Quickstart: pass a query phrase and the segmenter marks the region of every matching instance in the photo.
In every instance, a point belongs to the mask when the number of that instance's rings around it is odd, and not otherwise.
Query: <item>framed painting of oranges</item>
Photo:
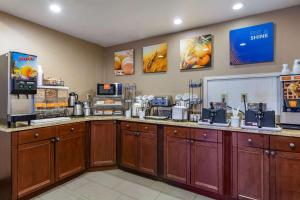
[[[114,71],[115,75],[119,76],[126,75],[130,75],[134,74],[134,49],[128,49],[130,50],[125,50],[117,52],[114,53]]]
[[[168,47],[167,43],[163,43],[155,45],[144,47],[143,48],[143,69],[144,73],[153,73],[166,72],[167,70],[167,55]]]
[[[212,66],[212,36],[213,35],[209,34],[207,35],[203,35],[201,36],[188,39],[184,39],[180,41],[180,56],[181,60],[180,65],[180,70],[186,70],[199,69],[208,68]]]

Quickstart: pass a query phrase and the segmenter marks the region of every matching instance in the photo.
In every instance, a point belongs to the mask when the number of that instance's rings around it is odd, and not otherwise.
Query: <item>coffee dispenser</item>
[[[26,121],[30,125],[30,121],[36,119],[36,116],[34,108],[34,96],[37,92],[37,56],[16,52],[10,52],[0,56],[0,85],[1,89],[0,108],[0,115],[1,121],[8,124],[8,127],[15,126],[17,122],[22,121]]]

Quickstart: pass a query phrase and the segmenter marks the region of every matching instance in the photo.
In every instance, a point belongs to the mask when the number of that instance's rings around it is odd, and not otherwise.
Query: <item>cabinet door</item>
[[[137,169],[138,165],[138,158],[137,154],[138,148],[138,141],[136,132],[122,130],[121,145],[121,164],[122,166],[134,169]]]
[[[61,137],[60,138],[58,142],[57,140],[56,147],[56,180],[58,181],[83,171],[85,168],[85,136],[84,132],[74,132],[74,135],[68,135]]]
[[[275,156],[271,156],[270,166],[271,178],[271,198],[269,199],[276,200],[300,200],[300,173],[299,175],[300,169],[300,153],[284,152],[275,152]]]
[[[237,186],[236,190],[237,194],[236,195],[238,199],[253,200],[268,200],[269,198],[269,157],[267,153],[266,155],[264,150],[259,148],[243,147],[237,147],[237,156],[233,159],[236,159],[237,167],[236,174],[236,179],[232,180],[237,182],[234,184]]]
[[[115,122],[111,121],[109,122],[93,122],[91,128],[91,166],[94,167],[108,166],[115,165],[116,163],[116,126]]]
[[[202,142],[196,141],[192,142],[191,149],[191,182],[192,186],[209,191],[216,193],[222,193],[222,179],[223,175],[222,168],[222,144],[207,142]]]
[[[18,146],[17,165],[18,189],[18,199],[45,187],[51,185],[54,181],[54,143],[50,140],[46,140],[44,141],[35,142],[21,145]]]
[[[171,180],[175,181],[179,183],[189,184],[190,182],[190,144],[189,144],[187,139],[179,138],[165,135],[164,154],[164,168],[165,178]]]
[[[138,167],[140,171],[144,172],[149,174],[156,175],[157,169],[157,134],[151,133],[140,133],[139,137],[138,138]]]

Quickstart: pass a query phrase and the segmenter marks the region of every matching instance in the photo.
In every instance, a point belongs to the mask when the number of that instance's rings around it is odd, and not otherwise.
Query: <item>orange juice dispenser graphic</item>
[[[22,121],[26,121],[30,125],[30,121],[36,118],[34,107],[34,96],[37,92],[37,56],[16,52],[10,52],[1,56],[0,57],[0,65],[1,91],[4,91],[3,97],[0,103],[1,108],[0,112],[0,116],[2,121],[6,121],[9,127],[16,125],[16,122]]]
[[[282,108],[281,109],[281,114],[280,118],[281,124],[284,127],[291,128],[300,129],[300,75],[285,75],[280,77],[281,85],[281,100],[282,98],[281,104]]]

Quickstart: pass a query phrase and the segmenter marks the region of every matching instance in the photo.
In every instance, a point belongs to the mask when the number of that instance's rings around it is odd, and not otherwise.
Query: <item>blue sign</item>
[[[258,63],[269,62],[274,62],[274,23],[268,23],[229,31],[230,32],[230,65],[238,65]]]

